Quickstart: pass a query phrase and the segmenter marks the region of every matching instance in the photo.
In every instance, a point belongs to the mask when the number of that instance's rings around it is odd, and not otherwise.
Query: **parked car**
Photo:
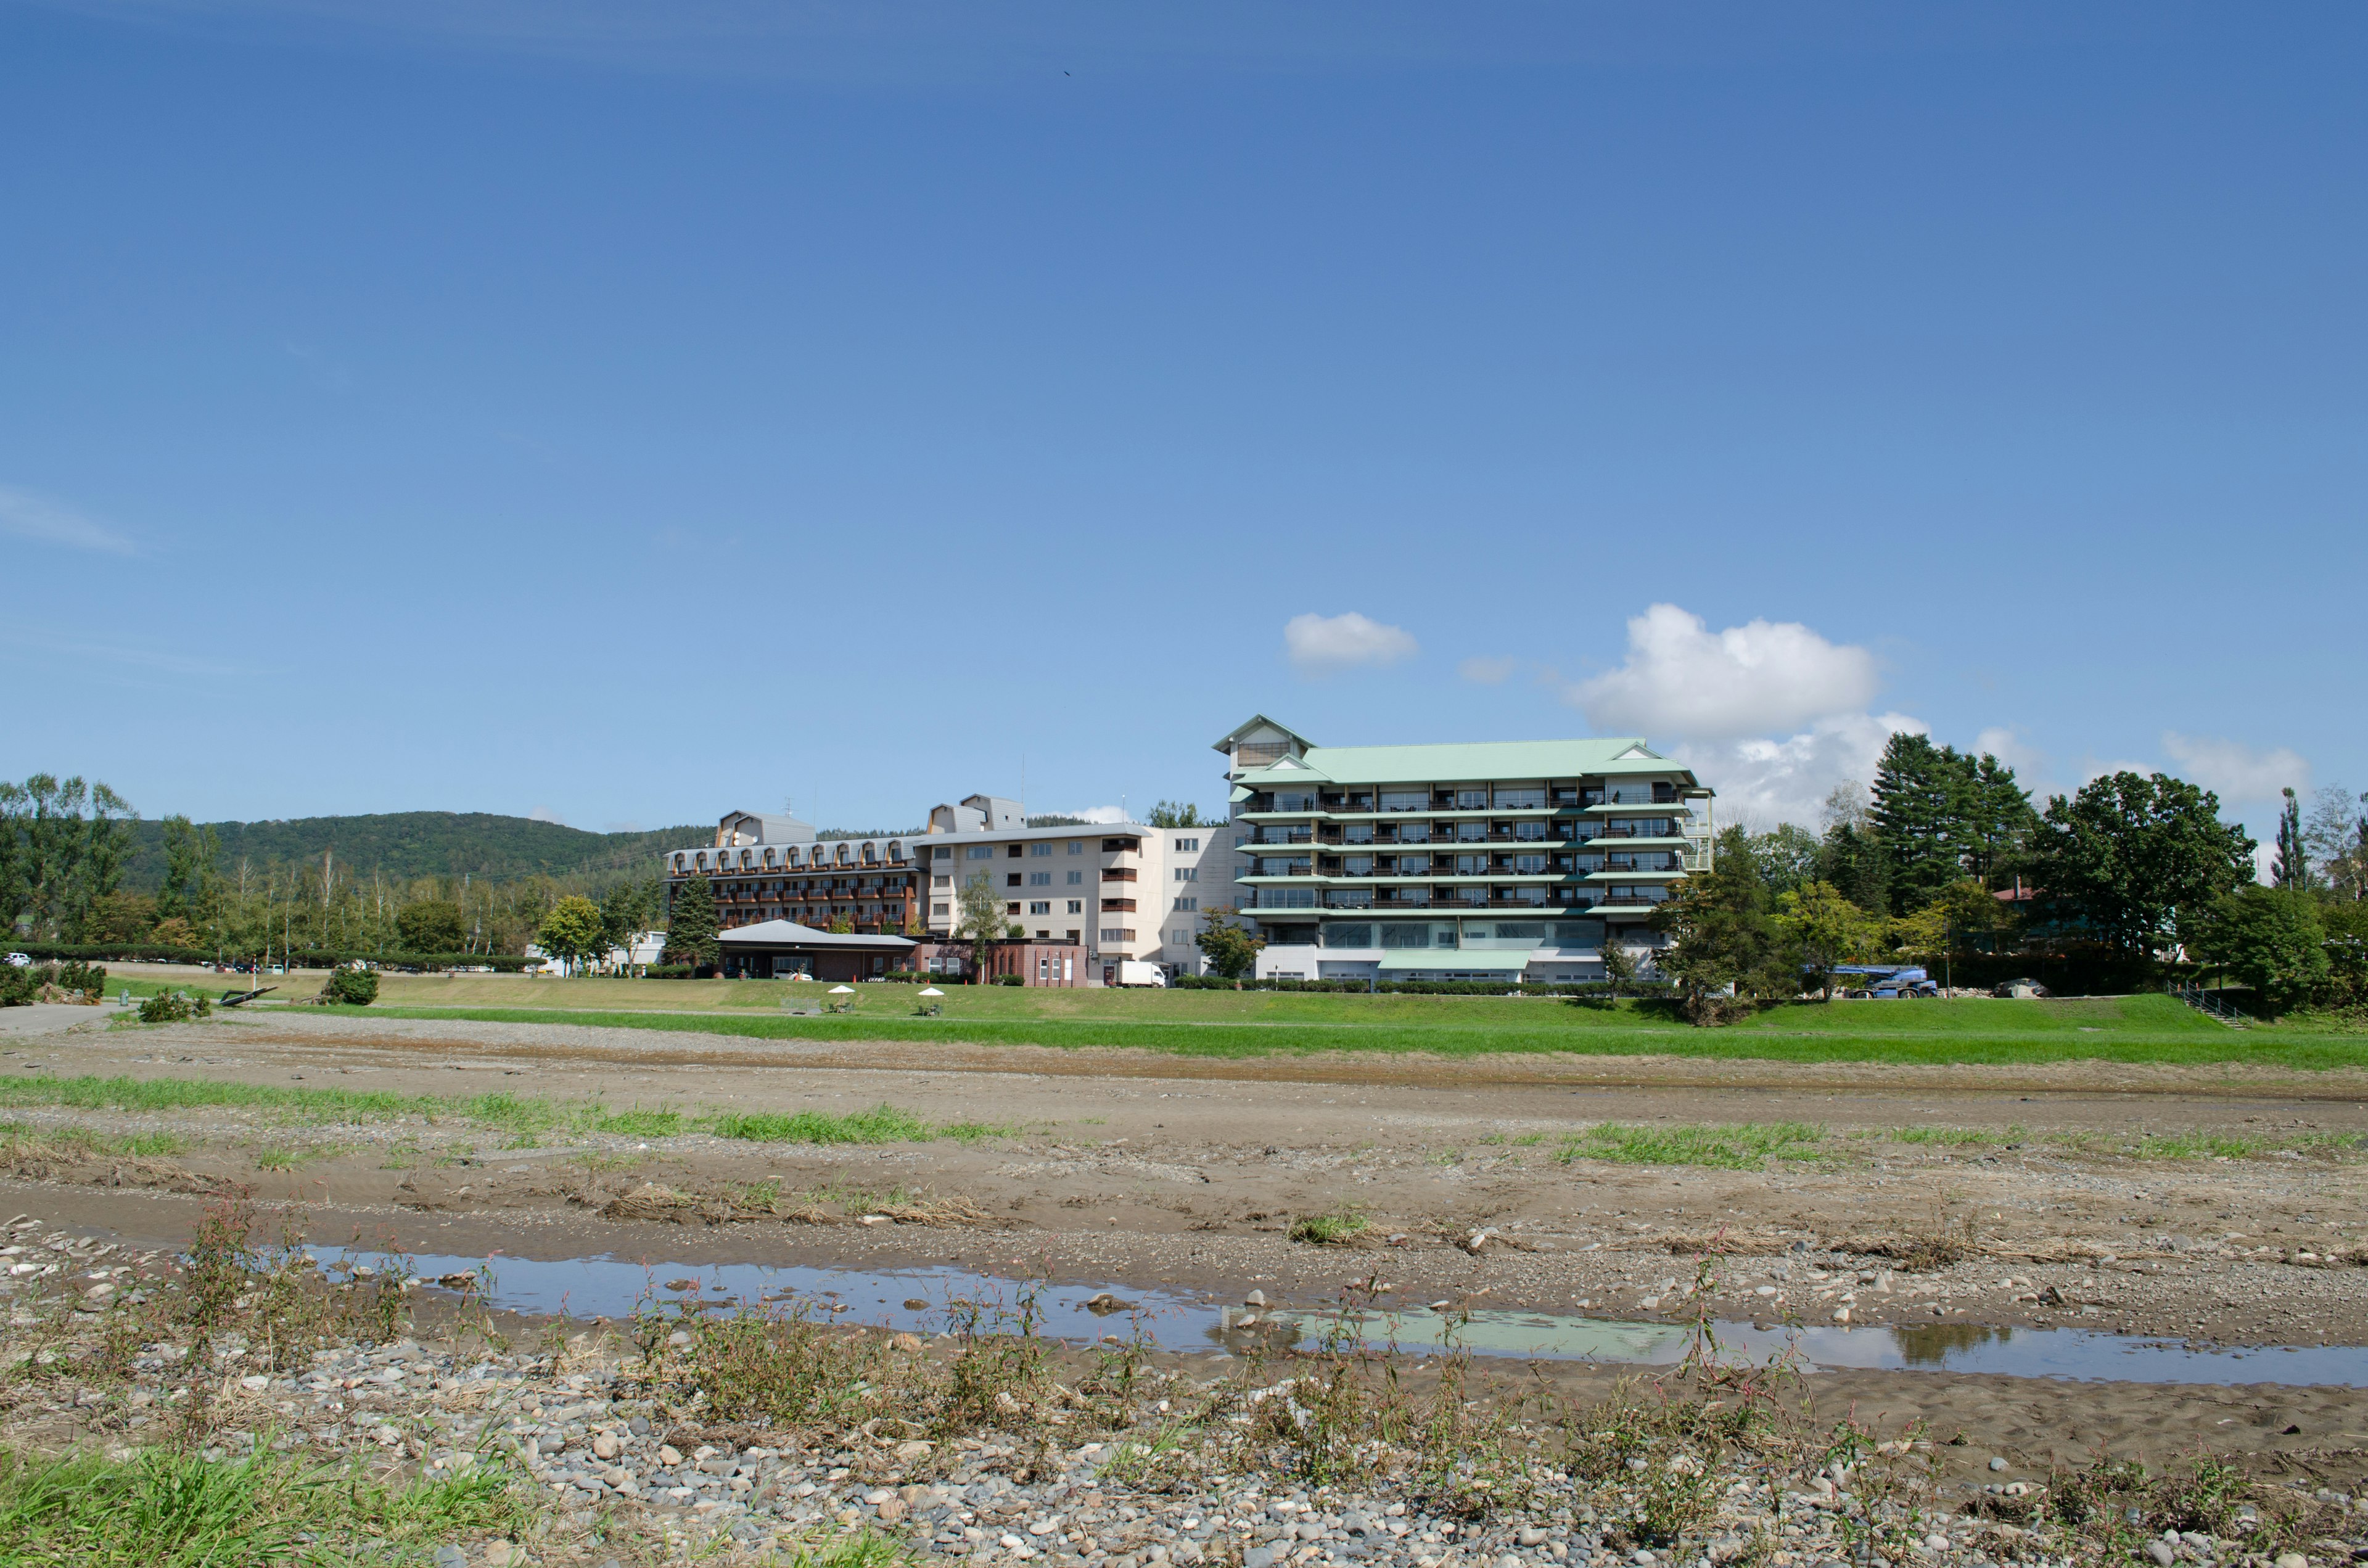
[[[10,966],[23,968],[31,966],[32,961],[28,954],[21,952],[11,952],[6,955],[6,962]]]

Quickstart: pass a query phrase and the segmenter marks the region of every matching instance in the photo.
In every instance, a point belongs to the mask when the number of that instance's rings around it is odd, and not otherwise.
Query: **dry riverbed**
[[[1768,1081],[1735,1062],[1608,1064],[1493,1079],[1488,1062],[1165,1062],[1135,1053],[828,1046],[600,1029],[285,1014],[154,1028],[85,1028],[5,1042],[7,1202],[74,1252],[115,1244],[153,1272],[225,1195],[251,1193],[269,1227],[390,1252],[924,1268],[1321,1308],[1344,1294],[1639,1321],[1716,1318],[1832,1325],[2078,1326],[2237,1345],[2368,1344],[2362,1176],[2368,1092],[2347,1077],[2109,1068],[1783,1071]],[[262,1445],[302,1426],[303,1451],[379,1453],[435,1475],[438,1448],[505,1453],[539,1498],[518,1550],[575,1562],[613,1539],[623,1562],[719,1537],[752,1552],[857,1522],[941,1553],[1177,1561],[1596,1562],[1645,1551],[1630,1483],[1588,1481],[1565,1453],[1531,1507],[1458,1517],[1396,1481],[1362,1490],[1219,1463],[1151,1485],[1110,1462],[1154,1400],[1103,1434],[933,1426],[927,1465],[842,1431],[790,1443],[702,1415],[699,1393],[621,1333],[512,1324],[509,1348],[408,1327],[425,1381],[384,1379],[386,1344],[348,1335],[314,1363],[209,1381]],[[2276,1494],[2247,1505],[2273,1524],[2306,1501],[2312,1524],[2180,1536],[2172,1556],[2331,1558],[2368,1449],[2368,1396],[2349,1388],[2071,1382],[1929,1372],[1817,1371],[1770,1395],[1794,1447],[1749,1456],[1664,1435],[1652,1466],[1693,1452],[1718,1499],[1676,1555],[1821,1562],[1863,1517],[2001,1562],[2089,1553],[2078,1532],[2046,1536],[2039,1505],[2107,1452],[2176,1470],[2217,1453]],[[45,1103],[39,1083],[88,1074],[399,1096],[401,1108],[353,1117],[324,1104],[150,1106]],[[1867,1494],[1796,1450],[1848,1415],[1923,1488]],[[730,1118],[842,1120],[886,1104],[918,1131],[888,1142],[823,1143],[734,1136]],[[1151,1356],[1174,1413],[1244,1397],[1241,1345],[1229,1355]],[[10,1441],[51,1448],[74,1431],[135,1447],[155,1432],[85,1415],[79,1393],[39,1419],[20,1406]],[[1609,1399],[1622,1370],[1562,1363],[1526,1375],[1568,1411]],[[360,1403],[395,1396],[422,1436],[397,1457]],[[1304,1357],[1276,1350],[1258,1387],[1309,1374]],[[632,1489],[583,1458],[605,1430]],[[959,1344],[926,1338],[915,1355],[943,1369]],[[171,1368],[157,1363],[150,1400],[170,1399]]]

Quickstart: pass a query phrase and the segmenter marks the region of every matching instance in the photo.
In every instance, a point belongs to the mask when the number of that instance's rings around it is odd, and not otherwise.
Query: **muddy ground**
[[[932,1121],[987,1121],[1008,1135],[881,1146],[751,1145],[702,1135],[551,1137],[534,1148],[451,1118],[325,1127],[245,1110],[134,1114],[25,1108],[9,1114],[38,1131],[173,1131],[185,1146],[166,1159],[20,1156],[0,1201],[49,1221],[151,1245],[182,1238],[208,1193],[245,1186],[313,1239],[425,1253],[882,1267],[937,1264],[1082,1282],[1323,1304],[1358,1278],[1392,1287],[1391,1297],[1645,1320],[1692,1310],[1680,1296],[1706,1244],[1728,1254],[1712,1305],[1719,1316],[1862,1324],[2065,1325],[2240,1345],[2366,1345],[2368,1077],[2081,1065],[2003,1069],[1385,1057],[1180,1061],[1144,1054],[757,1041],[644,1031],[287,1013],[150,1028],[90,1028],[0,1041],[5,1074],[120,1074],[447,1096],[503,1092],[625,1108],[848,1112],[886,1102]],[[2021,1466],[2089,1456],[2099,1443],[2279,1453],[2350,1473],[2368,1449],[2368,1393],[2343,1389],[2200,1388],[1839,1371],[1813,1379],[1826,1403],[1918,1415]],[[1560,1157],[1563,1139],[1600,1121],[1649,1125],[1802,1121],[1829,1130],[1808,1157],[1738,1170]],[[2241,1137],[2262,1152],[2237,1158],[2132,1157],[2133,1140],[2199,1133]],[[1367,1221],[1348,1245],[1291,1240],[1293,1219],[1350,1211]],[[1909,1141],[1939,1128],[1988,1131],[1992,1144]]]

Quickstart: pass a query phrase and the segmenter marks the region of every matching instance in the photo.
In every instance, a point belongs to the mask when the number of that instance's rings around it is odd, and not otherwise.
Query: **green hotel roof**
[[[1270,788],[1297,783],[1331,783],[1342,786],[1537,779],[1640,773],[1679,772],[1691,778],[1691,770],[1651,750],[1643,740],[1631,737],[1595,737],[1583,739],[1309,748],[1303,757],[1245,773],[1235,781],[1239,785]]]

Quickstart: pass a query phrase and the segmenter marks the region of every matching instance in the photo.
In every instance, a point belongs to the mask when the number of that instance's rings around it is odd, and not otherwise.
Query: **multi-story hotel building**
[[[1078,946],[1090,973],[1123,960],[1148,960],[1193,973],[1202,967],[1196,945],[1203,902],[1230,903],[1230,855],[1223,827],[1161,829],[1133,822],[1030,827],[1018,801],[977,794],[934,809],[921,834],[819,841],[812,826],[791,817],[736,812],[721,819],[712,846],[674,850],[664,857],[669,891],[691,877],[708,878],[724,929],[777,919],[824,929],[843,919],[857,933],[951,938],[960,924],[960,891],[976,876],[989,879],[1008,921],[1030,942]]]
[[[1325,748],[1259,715],[1215,744],[1228,758],[1236,872],[1235,906],[1269,943],[1258,958],[1259,977],[1577,981],[1602,979],[1602,948],[1619,942],[1646,962],[1660,941],[1644,922],[1688,871],[1709,867],[1712,793],[1688,770],[1634,738]]]

